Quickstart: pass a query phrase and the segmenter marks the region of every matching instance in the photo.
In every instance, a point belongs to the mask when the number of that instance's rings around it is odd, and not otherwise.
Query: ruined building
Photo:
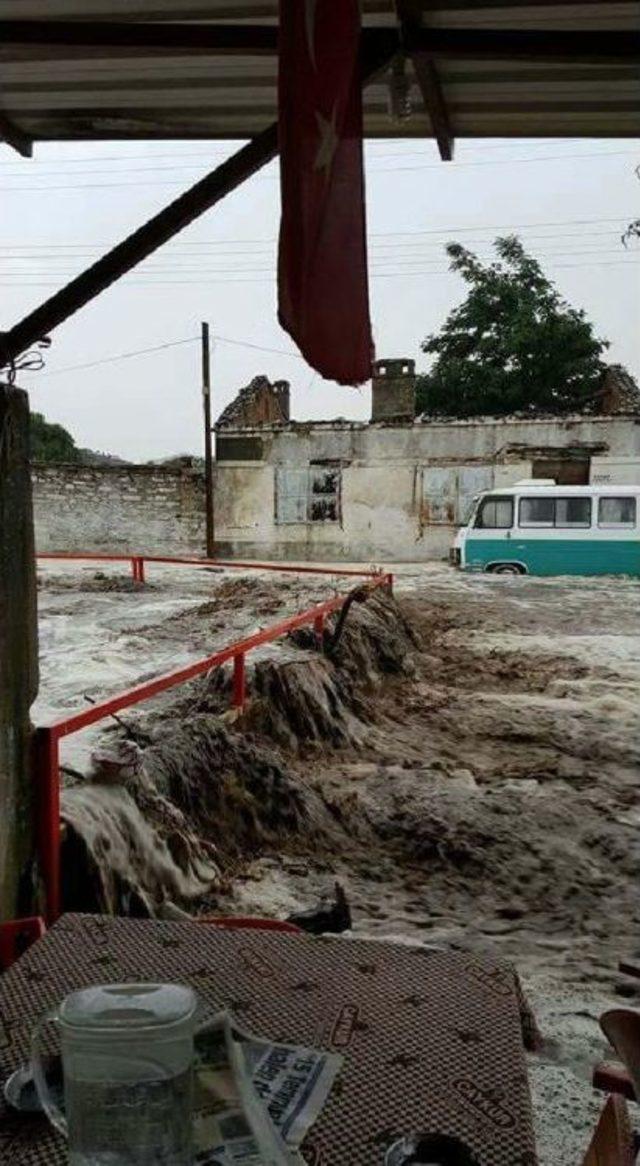
[[[592,414],[558,417],[477,418],[458,420],[414,418],[415,368],[412,360],[378,360],[373,369],[371,422],[291,421],[286,409],[277,417],[280,386],[257,377],[224,413],[217,424],[215,486],[216,540],[220,553],[248,557],[369,561],[430,559],[446,555],[457,524],[466,521],[473,499],[480,491],[530,477],[553,478],[561,484],[640,482],[640,400],[631,377],[613,365],[606,374]]]
[[[215,534],[218,554],[240,557],[374,561],[421,560],[446,556],[456,525],[466,520],[474,495],[483,490],[532,477],[553,478],[563,484],[640,483],[640,406],[635,382],[615,365],[608,370],[587,414],[565,417],[477,418],[457,421],[414,417],[415,368],[412,360],[379,360],[374,367],[371,422],[327,421],[295,422],[289,418],[289,384],[257,377],[240,392],[216,424],[216,461],[214,479]],[[200,465],[173,458],[161,465],[33,465],[32,472],[37,546],[40,551],[136,551],[157,554],[203,554],[205,547],[205,477]]]
[[[277,381],[271,384],[265,375],[255,376],[248,385],[242,388],[234,399],[221,414],[216,425],[216,429],[249,427],[273,423],[288,422],[290,418],[290,387],[287,381]]]

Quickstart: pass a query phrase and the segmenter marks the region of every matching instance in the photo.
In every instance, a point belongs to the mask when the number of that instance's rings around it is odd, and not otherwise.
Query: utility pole
[[[202,381],[204,428],[205,479],[206,543],[206,553],[208,558],[213,558],[215,554],[213,485],[213,469],[211,413],[210,370],[210,351],[209,326],[207,322],[202,322],[201,327],[202,357]]]

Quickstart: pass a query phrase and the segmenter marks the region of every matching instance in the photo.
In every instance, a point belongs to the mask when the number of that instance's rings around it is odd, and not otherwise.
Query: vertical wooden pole
[[[32,785],[30,761],[30,707],[37,693],[38,681],[35,557],[29,452],[29,410],[26,392],[12,386],[0,384],[0,922],[34,913],[35,888],[33,875],[36,840],[35,792]]]
[[[48,727],[35,729],[33,740],[33,769],[35,796],[37,800],[37,837],[40,874],[44,887],[45,917],[48,924],[54,923],[61,913],[61,864],[60,841],[60,785],[59,742],[55,731]]]
[[[207,322],[202,322],[202,383],[204,427],[205,481],[206,498],[205,502],[206,524],[206,553],[208,558],[215,558],[215,551],[214,509],[213,488],[213,468],[211,418],[210,365],[210,347],[209,326]]]

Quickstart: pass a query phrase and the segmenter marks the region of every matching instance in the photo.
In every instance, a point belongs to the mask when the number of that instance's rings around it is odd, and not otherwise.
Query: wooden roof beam
[[[160,51],[168,55],[234,53],[246,56],[277,53],[278,30],[276,25],[260,25],[83,21],[0,21],[0,59],[9,59],[13,50],[31,46],[57,48],[81,47],[154,54]],[[512,60],[618,62],[640,62],[640,32],[634,30],[552,29],[481,29],[428,27],[413,24],[406,30],[404,45],[406,52],[425,52],[434,59]],[[401,46],[398,30],[384,27],[365,27],[361,33],[365,52],[389,56]]]
[[[33,141],[19,129],[6,114],[0,111],[0,140],[12,148],[24,158],[31,158],[33,151]]]
[[[454,144],[454,137],[444,95],[437,68],[432,55],[417,48],[405,50],[412,60],[416,78],[437,144],[441,159],[445,161],[453,160]],[[396,10],[401,26],[401,38],[404,45],[407,40],[415,42],[423,31],[423,6],[420,0],[396,0]]]

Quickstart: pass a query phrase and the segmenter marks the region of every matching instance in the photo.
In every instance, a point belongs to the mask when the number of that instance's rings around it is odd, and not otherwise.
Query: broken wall
[[[205,486],[203,472],[187,466],[111,466],[99,467],[39,464],[32,467],[36,549],[40,551],[146,552],[150,554],[205,554]]]
[[[381,560],[412,561],[446,557],[456,525],[467,520],[473,497],[481,491],[532,476],[534,463],[546,459],[588,459],[601,476],[610,464],[632,476],[640,464],[640,418],[583,418],[497,419],[389,425],[339,422],[294,423],[284,427],[226,430],[224,447],[219,448],[215,474],[216,536],[220,553],[247,557],[371,561]],[[319,498],[335,497],[334,506],[317,506]]]

